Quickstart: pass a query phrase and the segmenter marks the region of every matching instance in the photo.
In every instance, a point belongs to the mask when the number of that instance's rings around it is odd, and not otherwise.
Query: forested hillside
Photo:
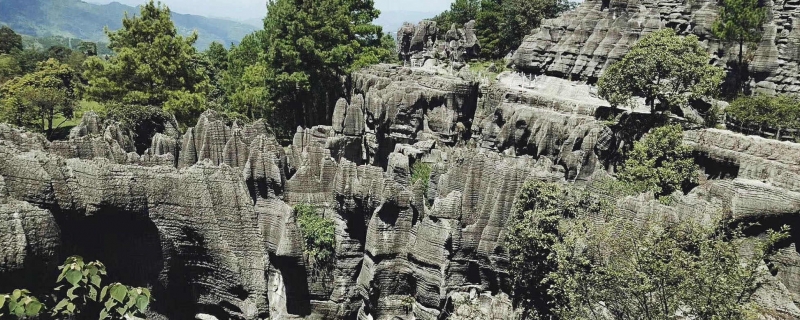
[[[0,24],[5,24],[21,34],[38,37],[57,36],[77,38],[89,41],[100,42],[107,42],[104,32],[105,27],[115,31],[122,27],[121,18],[126,12],[132,15],[139,13],[137,8],[121,4],[116,2],[103,5],[93,4],[78,0],[0,0]],[[195,45],[201,49],[207,48],[211,42],[217,41],[226,45],[237,43],[247,34],[257,29],[251,25],[222,19],[209,18],[200,16],[182,14],[173,12],[172,17],[180,34],[189,35],[196,30],[200,36]]]

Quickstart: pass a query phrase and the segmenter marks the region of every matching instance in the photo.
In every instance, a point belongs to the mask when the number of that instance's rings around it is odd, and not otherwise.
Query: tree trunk
[[[743,47],[744,41],[743,37],[740,36],[739,41],[739,48],[738,61],[737,68],[738,68],[736,80],[737,82],[737,88],[739,91],[743,91]]]

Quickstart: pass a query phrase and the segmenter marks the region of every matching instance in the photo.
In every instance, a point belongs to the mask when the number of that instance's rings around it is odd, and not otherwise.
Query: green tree
[[[503,55],[514,49],[518,48],[524,37],[540,26],[543,19],[555,18],[561,13],[575,7],[575,3],[564,0],[502,0],[502,19],[500,37],[504,45],[499,50]]]
[[[674,30],[668,28],[651,33],[640,39],[622,59],[607,69],[598,81],[598,94],[615,106],[634,106],[633,95],[639,95],[644,97],[652,112],[669,110],[686,105],[692,100],[715,95],[724,76],[724,72],[721,68],[709,65],[709,55],[701,46],[696,36],[692,35],[684,37],[676,35]]]
[[[107,62],[95,57],[87,59],[85,76],[89,83],[87,92],[92,99],[101,102],[112,102],[126,104],[161,106],[188,106],[186,101],[205,102],[204,96],[209,90],[209,79],[193,45],[197,39],[197,33],[185,38],[179,35],[170,17],[170,10],[165,6],[157,5],[151,0],[140,8],[140,16],[124,17],[122,29],[112,32],[106,32],[110,40],[110,47],[116,54]],[[190,109],[173,110],[184,117],[178,119],[188,123],[205,108],[205,104]]]
[[[554,314],[552,309],[558,298],[550,289],[553,283],[547,276],[558,269],[558,262],[555,258],[553,248],[560,240],[559,224],[563,219],[579,217],[608,211],[608,207],[605,203],[594,198],[587,193],[579,192],[574,189],[556,184],[533,180],[525,184],[517,197],[508,222],[504,245],[509,257],[509,272],[513,280],[513,300],[523,311],[523,319],[546,319]]]
[[[22,50],[23,48],[22,37],[15,32],[9,27],[4,25],[5,26],[0,27],[0,54],[12,54]]]
[[[22,70],[14,56],[7,54],[0,54],[0,85],[13,78],[21,74]]]
[[[37,71],[9,81],[0,86],[0,96],[2,100],[3,111],[0,115],[4,120],[20,126],[31,126],[45,129],[48,136],[52,133],[55,115],[61,115],[66,118],[72,118],[74,108],[78,99],[76,88],[80,83],[76,72],[69,66],[61,63],[54,59],[40,63]]]
[[[379,14],[372,0],[316,0],[312,1],[290,0],[273,0],[268,5],[268,13],[264,21],[264,38],[262,42],[265,60],[269,76],[266,80],[270,101],[274,103],[276,112],[293,115],[296,121],[282,124],[308,126],[330,122],[333,104],[346,92],[341,79],[349,76],[350,72],[369,61],[365,56],[374,54],[374,48],[381,47],[382,28],[371,23]]]
[[[456,0],[451,4],[450,11],[450,22],[455,24],[462,25],[476,18],[478,14],[480,8],[481,0]],[[448,26],[441,26],[448,28],[451,26],[447,25]]]
[[[481,53],[484,58],[493,59],[502,58],[507,52],[505,46],[502,42],[501,35],[501,26],[503,22],[502,6],[503,0],[482,0],[480,4],[480,9],[477,14],[476,19],[476,29],[478,33],[478,38],[481,45]]]
[[[758,0],[724,0],[720,6],[718,19],[714,23],[712,27],[712,31],[717,38],[730,43],[737,43],[739,48],[737,66],[738,70],[737,77],[738,87],[741,88],[741,84],[743,72],[743,58],[744,44],[756,42],[761,39],[761,29],[767,18],[766,8],[760,8]]]
[[[638,192],[652,192],[660,199],[668,202],[670,195],[674,192],[688,187],[696,182],[699,168],[694,162],[692,148],[683,144],[683,131],[678,124],[656,128],[642,140],[635,143],[633,148],[618,175],[619,180],[628,183]]]
[[[554,284],[553,291],[559,292],[556,313],[562,319],[639,319],[654,320],[682,318],[691,319],[756,319],[755,308],[751,299],[756,290],[769,275],[763,263],[774,253],[775,244],[787,238],[787,228],[778,232],[768,231],[766,238],[746,239],[740,229],[729,231],[724,223],[700,224],[692,219],[681,219],[675,222],[650,217],[639,221],[621,218],[602,223],[594,219],[580,219],[572,223],[565,223],[561,228],[562,240],[552,248],[559,267],[546,278]],[[752,254],[744,254],[743,247],[753,248]]]

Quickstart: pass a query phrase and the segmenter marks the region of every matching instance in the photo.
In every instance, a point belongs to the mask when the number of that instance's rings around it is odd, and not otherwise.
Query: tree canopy
[[[328,0],[302,1],[298,0],[275,0],[268,3],[268,13],[264,21],[264,30],[262,43],[264,67],[266,93],[278,114],[294,116],[293,124],[308,126],[329,122],[333,105],[345,92],[341,79],[357,68],[387,58],[393,53],[381,49],[382,29],[371,22],[380,15],[372,0],[348,0],[344,1]]]
[[[691,147],[683,144],[683,131],[679,125],[670,125],[655,129],[642,140],[635,143],[633,148],[618,175],[620,180],[629,184],[638,192],[652,192],[659,198],[666,197],[679,190],[696,182],[699,168],[694,162]]]
[[[725,73],[721,68],[709,65],[710,56],[701,46],[696,36],[690,35],[685,37],[677,35],[673,29],[664,29],[649,34],[640,39],[622,59],[608,68],[598,81],[598,94],[615,106],[636,106],[632,96],[643,96],[652,112],[669,110],[687,105],[690,100],[716,95]]]
[[[2,97],[2,111],[0,115],[4,120],[17,125],[35,128],[41,128],[47,132],[48,136],[52,133],[55,115],[61,115],[66,118],[72,118],[74,108],[77,101],[77,94],[76,87],[80,85],[77,73],[68,65],[61,63],[54,59],[50,59],[44,62],[39,63],[37,71],[12,79],[0,86],[0,97]]]
[[[754,43],[761,39],[762,26],[767,21],[767,13],[766,8],[760,8],[758,0],[724,0],[720,6],[718,19],[714,23],[712,27],[712,31],[716,37],[726,42],[738,44],[737,82],[740,89],[743,74],[744,62],[744,45],[747,43]]]
[[[0,54],[9,54],[14,53],[23,49],[22,38],[20,35],[15,32],[9,27],[4,25],[5,26],[0,27]]]
[[[139,16],[125,16],[123,20],[123,28],[115,32],[107,31],[110,42],[109,46],[116,54],[106,62],[96,57],[87,60],[85,75],[89,83],[87,92],[91,98],[100,101],[128,104],[160,106],[167,108],[185,108],[170,110],[187,120],[202,111],[204,105],[194,106],[195,102],[204,102],[209,86],[209,80],[205,69],[200,63],[194,46],[198,34],[185,38],[179,35],[170,17],[170,10],[166,6],[156,5],[152,0],[141,7]],[[188,105],[193,105],[192,109],[185,109]]]

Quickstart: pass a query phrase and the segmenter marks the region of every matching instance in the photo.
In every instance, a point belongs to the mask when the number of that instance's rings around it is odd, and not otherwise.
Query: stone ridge
[[[142,154],[135,154],[130,131],[118,123],[104,122],[89,113],[67,141],[49,142],[41,136],[0,123],[0,242],[0,291],[19,286],[42,290],[51,284],[40,276],[52,271],[66,255],[75,254],[103,261],[128,284],[152,287],[156,299],[150,319],[438,319],[446,317],[454,300],[468,299],[480,305],[485,319],[506,319],[518,316],[508,297],[510,278],[504,246],[505,226],[517,194],[526,181],[536,180],[577,184],[613,200],[623,217],[638,221],[652,215],[707,223],[724,212],[737,221],[800,225],[800,191],[796,184],[799,146],[715,129],[686,131],[684,140],[694,147],[705,172],[701,185],[686,195],[677,195],[669,208],[649,196],[611,198],[596,182],[610,173],[619,148],[618,133],[595,117],[605,106],[578,87],[547,78],[540,79],[549,89],[529,88],[502,81],[486,87],[469,78],[444,75],[426,69],[379,65],[354,73],[352,97],[337,102],[332,125],[297,129],[291,146],[281,146],[263,120],[248,124],[230,123],[210,110],[182,135],[167,128],[153,136],[150,148]],[[794,235],[773,262],[781,268],[756,295],[760,306],[784,318],[800,318],[800,260]],[[306,253],[292,206],[311,203],[319,213],[335,222],[336,261],[325,268],[313,265]],[[427,193],[422,181],[412,182],[412,169],[419,161],[432,167]]]
[[[540,28],[533,30],[523,41],[512,57],[512,63],[520,70],[532,73],[542,73],[565,78],[593,80],[599,78],[605,68],[621,58],[640,37],[661,28],[675,28],[682,34],[696,34],[710,54],[710,62],[723,67],[732,59],[738,59],[738,46],[723,45],[711,35],[711,27],[718,15],[718,2],[709,0],[689,1],[665,0],[625,0],[619,1],[589,0],[583,2],[575,9],[553,19],[545,20]],[[800,12],[800,8],[792,2],[778,2],[769,0],[762,2],[769,12],[762,39],[757,45],[754,51],[745,53],[754,57],[749,69],[753,77],[752,86],[760,91],[771,93],[792,93],[800,90],[797,76],[800,72],[798,51],[800,32],[795,18]]]

